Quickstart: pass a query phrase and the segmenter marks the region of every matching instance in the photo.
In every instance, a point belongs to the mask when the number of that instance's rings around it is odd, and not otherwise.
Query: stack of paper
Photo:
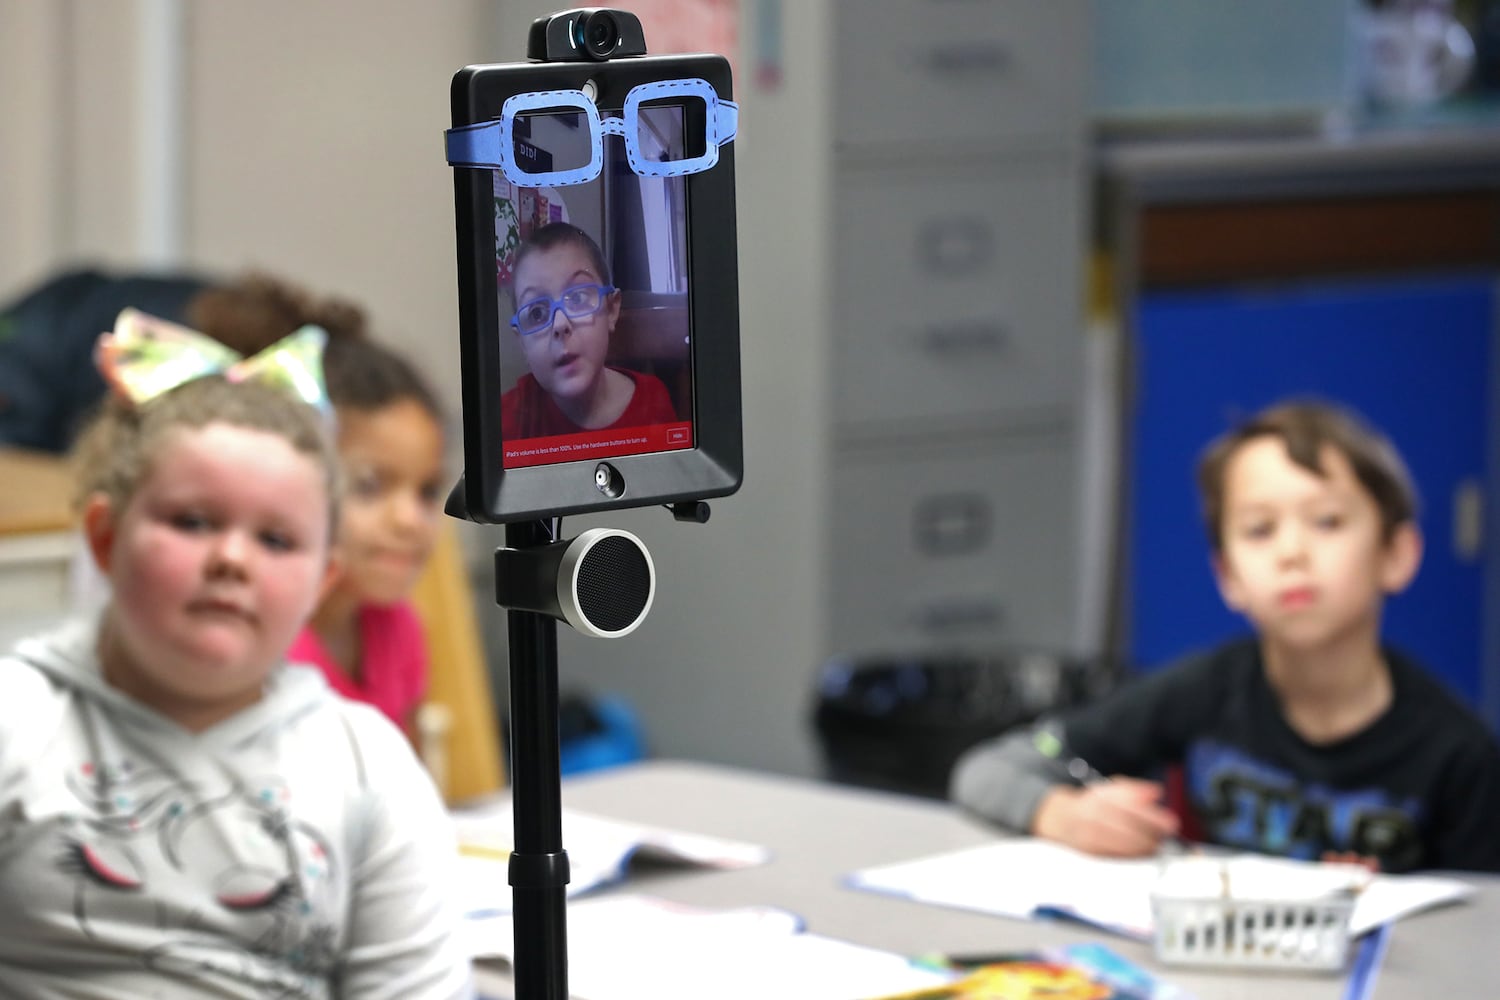
[[[562,814],[563,848],[568,853],[571,878],[567,893],[570,897],[621,880],[632,863],[654,863],[723,870],[748,867],[769,861],[770,852],[763,847],[743,842],[629,823],[566,810]],[[458,834],[464,911],[472,916],[511,912],[512,891],[508,881],[508,861],[513,843],[513,814],[509,803],[488,808],[455,812],[453,816]]]
[[[1149,940],[1153,931],[1152,890],[1171,886],[1163,880],[1164,862],[1155,858],[1118,860],[1095,857],[1058,844],[1026,837],[1000,841],[974,848],[856,872],[848,878],[853,887],[905,896],[916,900],[1017,918],[1051,915],[1068,916],[1126,936]],[[1252,855],[1205,859],[1214,872],[1209,890],[1229,885],[1235,899],[1305,899],[1310,894],[1357,888],[1350,932],[1356,935],[1423,909],[1464,899],[1475,891],[1472,886],[1451,878],[1417,875],[1369,875],[1360,869]]]
[[[588,1000],[853,1000],[950,982],[953,975],[915,965],[902,956],[803,931],[797,916],[776,908],[747,907],[725,910],[701,909],[641,895],[615,895],[569,904],[567,920],[568,995]],[[513,928],[509,914],[469,921],[472,950],[476,958],[512,959]]]

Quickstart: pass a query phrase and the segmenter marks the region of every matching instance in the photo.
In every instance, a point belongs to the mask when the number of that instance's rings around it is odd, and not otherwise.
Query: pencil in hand
[[[1111,779],[1080,756],[1070,753],[1059,724],[1051,724],[1038,727],[1033,736],[1033,744],[1038,751],[1050,759],[1059,761],[1072,779],[1081,786],[1087,787],[1109,783]],[[1164,835],[1158,843],[1158,853],[1162,855],[1176,855],[1194,853],[1193,849],[1178,833]]]

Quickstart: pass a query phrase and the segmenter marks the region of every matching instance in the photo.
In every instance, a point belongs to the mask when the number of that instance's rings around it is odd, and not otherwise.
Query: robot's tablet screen
[[[599,142],[604,165],[595,180],[563,186],[522,186],[494,169],[494,261],[498,302],[503,468],[508,469],[692,448],[695,444],[687,190],[685,176],[641,177],[628,165],[624,141]],[[509,133],[515,161],[539,177],[584,167],[596,153],[582,113],[541,110],[516,117]],[[676,162],[688,155],[682,104],[660,102],[641,106],[633,116],[637,154],[655,162]],[[601,114],[619,117],[621,110],[601,108]]]
[[[452,87],[453,125],[445,139],[455,183],[465,474],[448,505],[449,513],[486,523],[659,504],[679,505],[734,493],[743,478],[733,156],[738,116],[727,61],[715,55],[667,55],[585,62],[536,62],[470,66],[456,73]]]

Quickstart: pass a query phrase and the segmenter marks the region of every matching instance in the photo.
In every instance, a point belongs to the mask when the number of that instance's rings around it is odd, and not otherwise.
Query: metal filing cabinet
[[[1086,214],[1088,0],[761,0],[743,4],[736,95],[743,105],[736,160],[746,464],[743,490],[719,502],[705,527],[674,525],[656,508],[569,520],[568,533],[592,525],[628,528],[647,541],[660,575],[658,597],[646,622],[626,640],[604,644],[561,629],[559,644],[564,684],[625,695],[640,712],[652,752],[806,775],[820,770],[808,712],[818,668],[835,654],[988,650],[1007,645],[1071,649],[1078,634],[1077,499]],[[775,8],[782,12],[779,33],[759,20]]]
[[[1077,633],[1077,417],[1082,369],[1087,79],[1076,70],[1088,48],[1086,3],[1019,0],[838,0],[833,7],[836,34],[831,271],[834,282],[830,379],[833,461],[826,572],[829,595],[824,652],[859,655],[983,650],[1006,646],[1073,647]]]

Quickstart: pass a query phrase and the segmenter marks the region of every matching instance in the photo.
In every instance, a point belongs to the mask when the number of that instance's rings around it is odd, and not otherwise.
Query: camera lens
[[[608,58],[613,52],[619,40],[619,28],[614,15],[606,11],[598,11],[589,15],[580,26],[582,42],[586,52],[595,58]]]

